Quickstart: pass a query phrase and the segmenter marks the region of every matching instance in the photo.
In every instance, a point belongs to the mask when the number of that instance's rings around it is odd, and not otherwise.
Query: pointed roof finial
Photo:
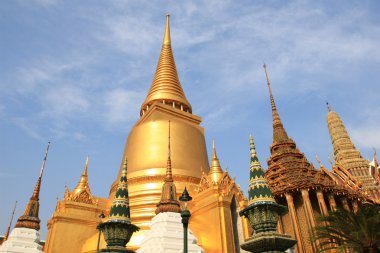
[[[281,121],[277,110],[272,92],[270,83],[266,67],[266,65],[264,62],[263,66],[265,73],[270,97],[270,101],[272,110],[273,124],[273,142],[279,142],[288,140],[289,138],[285,130]]]
[[[163,44],[171,45],[169,44],[171,44],[170,31],[170,14],[167,14],[166,17],[166,24],[165,28],[164,39]]]
[[[214,139],[213,141],[212,147],[213,151],[213,154],[210,168],[209,175],[211,175],[212,180],[216,183],[217,183],[222,176],[223,172],[223,171],[220,164],[219,160],[217,156]]]
[[[42,165],[40,171],[40,173],[39,177],[42,177],[43,173],[47,158],[49,149],[51,143],[49,140],[47,148],[45,152],[45,154]]]
[[[331,105],[330,107],[329,102],[326,102],[326,104],[328,112],[331,112],[332,110]]]
[[[10,230],[10,229],[12,225],[13,220],[15,211],[17,204],[17,200],[14,205],[14,206],[11,216],[10,222],[6,232],[3,239],[3,242],[7,240],[9,236]]]
[[[175,108],[187,112],[192,113],[192,108],[186,97],[184,92],[180,83],[172,50],[171,45],[170,31],[170,27],[169,15],[166,16],[166,23],[164,37],[162,47],[155,74],[149,91],[146,98],[141,107],[140,116],[144,115],[144,112],[156,101],[158,102],[172,105],[174,109]]]
[[[83,172],[79,181],[77,185],[73,191],[74,197],[73,195],[73,199],[77,199],[75,198],[80,195],[82,192],[87,191],[90,198],[91,194],[91,193],[88,180],[88,172],[89,156],[87,156]]]

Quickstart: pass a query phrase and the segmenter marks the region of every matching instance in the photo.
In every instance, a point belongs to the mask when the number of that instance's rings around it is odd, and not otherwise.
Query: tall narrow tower
[[[380,186],[377,180],[372,177],[369,173],[368,166],[369,168],[369,162],[363,159],[360,151],[356,149],[349,136],[343,122],[337,113],[333,111],[329,105],[328,106],[327,123],[330,136],[334,151],[334,158],[335,166],[341,166],[350,173],[361,183],[362,187],[362,192],[366,195],[371,199],[375,201],[380,203]]]
[[[287,134],[280,119],[273,96],[265,64],[264,67],[269,93],[273,119],[273,142],[270,146],[271,155],[268,159],[268,169],[265,174],[267,178],[271,190],[277,202],[288,207],[289,212],[281,217],[280,222],[279,230],[294,237],[297,241],[296,247],[298,252],[316,252],[318,242],[310,242],[309,237],[309,231],[312,231],[316,224],[315,218],[319,215],[326,213],[328,209],[333,210],[337,203],[348,206],[348,191],[336,185],[334,181],[327,174],[315,169],[302,152],[297,148],[296,144]]]
[[[38,179],[31,197],[27,204],[23,214],[19,217],[17,222],[8,239],[5,243],[0,246],[0,252],[19,252],[38,253],[42,253],[42,246],[39,244],[40,240],[40,236],[39,232],[40,228],[39,209],[39,199],[41,184],[43,173],[47,158],[50,145],[49,141],[45,154],[43,161]]]

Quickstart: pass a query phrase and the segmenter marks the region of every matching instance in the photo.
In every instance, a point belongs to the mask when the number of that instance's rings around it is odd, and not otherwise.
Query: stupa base
[[[290,236],[276,233],[274,232],[264,232],[255,234],[245,242],[241,244],[241,248],[247,251],[254,253],[280,253],[284,252],[288,249],[295,245],[297,241],[291,238]]]

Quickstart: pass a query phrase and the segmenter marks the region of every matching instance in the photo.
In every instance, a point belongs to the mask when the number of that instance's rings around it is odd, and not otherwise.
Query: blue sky
[[[373,148],[380,148],[380,109],[378,105],[380,72],[380,1],[177,1],[65,1],[53,0],[15,1],[9,0],[0,2],[0,181],[2,196],[0,200],[0,234],[5,233],[14,200],[20,201],[15,216],[20,216],[33,189],[48,140],[52,141],[41,190],[40,209],[42,239],[46,237],[46,224],[54,209],[57,196],[62,197],[65,183],[71,189],[76,185],[84,166],[86,155],[90,155],[89,170],[90,187],[94,195],[108,197],[109,186],[116,177],[128,133],[139,116],[139,109],[150,87],[161,47],[166,13],[170,12],[172,45],[181,83],[195,114],[202,117],[209,153],[214,138],[222,166],[227,167],[246,193],[248,184],[249,152],[249,133],[253,134],[261,162],[265,168],[272,139],[272,125],[269,99],[262,64],[266,63],[279,112],[287,132],[296,142],[309,161],[315,163],[316,153],[327,167],[332,150],[326,123],[326,100],[340,114],[355,144],[366,158],[372,158]]]

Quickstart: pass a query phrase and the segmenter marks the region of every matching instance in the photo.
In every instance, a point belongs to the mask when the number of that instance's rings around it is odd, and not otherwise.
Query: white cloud
[[[59,118],[74,118],[83,117],[84,115],[90,107],[90,103],[87,97],[89,95],[82,89],[77,87],[63,86],[59,86],[56,88],[51,88],[40,98],[42,103],[43,108],[42,115],[46,115],[50,117]]]
[[[15,117],[10,120],[14,123],[14,124],[24,131],[31,137],[40,141],[45,140],[39,132],[39,124],[36,124],[31,120],[27,118],[19,117]]]
[[[137,119],[139,114],[139,107],[138,105],[142,103],[145,93],[133,91],[126,90],[121,88],[117,88],[106,93],[104,97],[104,107],[105,105],[104,117],[109,125],[123,125],[121,124],[133,121]]]
[[[355,144],[361,147],[368,148],[380,147],[380,133],[379,129],[377,125],[372,125],[374,126],[365,126],[358,128],[352,129],[351,132],[352,139]]]

